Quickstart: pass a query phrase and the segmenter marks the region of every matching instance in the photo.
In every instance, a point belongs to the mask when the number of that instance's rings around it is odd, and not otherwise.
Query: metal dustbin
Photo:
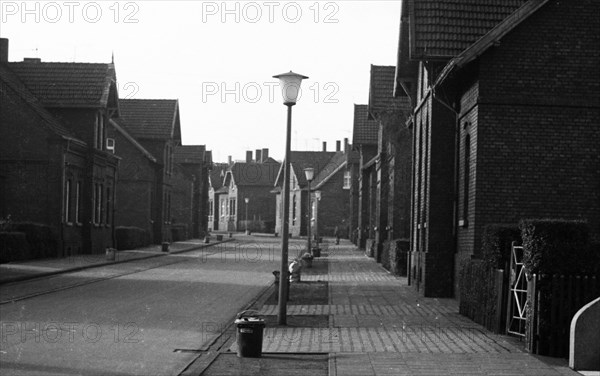
[[[237,357],[248,357],[257,358],[262,356],[263,331],[265,327],[265,322],[263,318],[261,318],[257,311],[244,311],[237,314],[237,318],[234,322],[236,326],[237,352]]]

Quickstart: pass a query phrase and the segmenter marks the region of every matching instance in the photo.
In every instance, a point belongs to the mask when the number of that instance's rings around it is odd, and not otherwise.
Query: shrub
[[[151,244],[151,238],[150,234],[146,230],[136,227],[118,227],[115,229],[116,233],[117,250],[123,250],[134,249],[146,246]]]
[[[171,226],[171,238],[173,242],[185,240],[189,239],[188,234],[188,226],[185,224],[177,224]]]
[[[505,269],[510,260],[511,247],[513,242],[520,244],[521,242],[521,233],[518,225],[504,224],[493,224],[485,226],[482,239],[482,252],[481,250],[482,259],[486,267],[490,269]]]
[[[25,260],[30,258],[30,247],[25,233],[21,232],[0,232],[0,263],[15,261]]]
[[[27,222],[12,223],[13,231],[25,233],[30,249],[30,253],[29,258],[33,259],[53,257],[57,257],[57,252],[58,242],[51,229],[49,226],[43,224]]]
[[[408,252],[410,247],[410,241],[407,239],[397,239],[392,241],[390,245],[389,256],[390,270],[393,274],[401,276],[406,276],[407,272],[406,268]]]
[[[503,307],[497,307],[497,302],[498,296],[494,269],[488,268],[483,260],[475,259],[466,259],[461,264],[459,279],[460,292],[459,303],[459,313],[482,325],[491,330],[497,331],[501,329],[496,327],[496,312]]]
[[[519,226],[522,234],[524,251],[523,260],[526,271],[530,274],[577,274],[590,272],[595,266],[596,257],[591,250],[589,242],[589,229],[586,222],[555,219],[527,219],[521,221]]]
[[[381,265],[387,270],[390,270],[390,255],[391,241],[385,241],[382,246],[380,258]]]

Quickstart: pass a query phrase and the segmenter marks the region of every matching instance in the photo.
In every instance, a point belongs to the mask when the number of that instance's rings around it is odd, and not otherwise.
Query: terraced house
[[[119,115],[119,105],[114,64],[55,63],[43,62],[38,59],[27,59],[21,62],[8,62],[8,40],[3,38],[0,42],[0,63],[2,102],[0,136],[2,151],[0,169],[1,205],[1,217],[10,216],[13,223],[30,223],[29,230],[41,226],[49,230],[47,254],[37,256],[60,256],[75,254],[104,252],[105,248],[114,246],[115,206],[115,190],[119,160],[107,147],[106,138],[108,123]]]
[[[496,223],[515,224],[522,218],[582,219],[588,222],[594,238],[600,237],[600,67],[600,3],[592,0],[501,0],[482,2],[403,0],[396,80],[396,95],[410,97],[412,109],[409,125],[413,134],[413,175],[410,271],[411,281],[426,296],[451,296],[459,294],[458,277],[463,261],[479,255],[484,227]]]

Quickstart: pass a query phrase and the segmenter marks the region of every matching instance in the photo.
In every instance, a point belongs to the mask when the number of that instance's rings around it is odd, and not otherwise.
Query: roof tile
[[[357,146],[361,144],[366,145],[377,145],[378,141],[378,124],[376,121],[368,119],[368,105],[360,105],[354,104],[354,115],[353,138],[352,144]]]
[[[180,138],[178,101],[167,99],[120,99],[121,122],[134,137],[141,139],[169,139],[172,137]]]

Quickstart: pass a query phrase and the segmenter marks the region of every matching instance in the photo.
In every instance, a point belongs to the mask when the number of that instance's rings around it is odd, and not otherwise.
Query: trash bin
[[[236,328],[237,352],[237,357],[250,357],[257,358],[262,356],[263,331],[265,326],[265,322],[257,311],[249,311],[251,310],[238,313],[235,322]]]
[[[167,252],[167,253],[169,252],[169,248],[170,244],[169,242],[163,242],[162,245],[162,252]]]

